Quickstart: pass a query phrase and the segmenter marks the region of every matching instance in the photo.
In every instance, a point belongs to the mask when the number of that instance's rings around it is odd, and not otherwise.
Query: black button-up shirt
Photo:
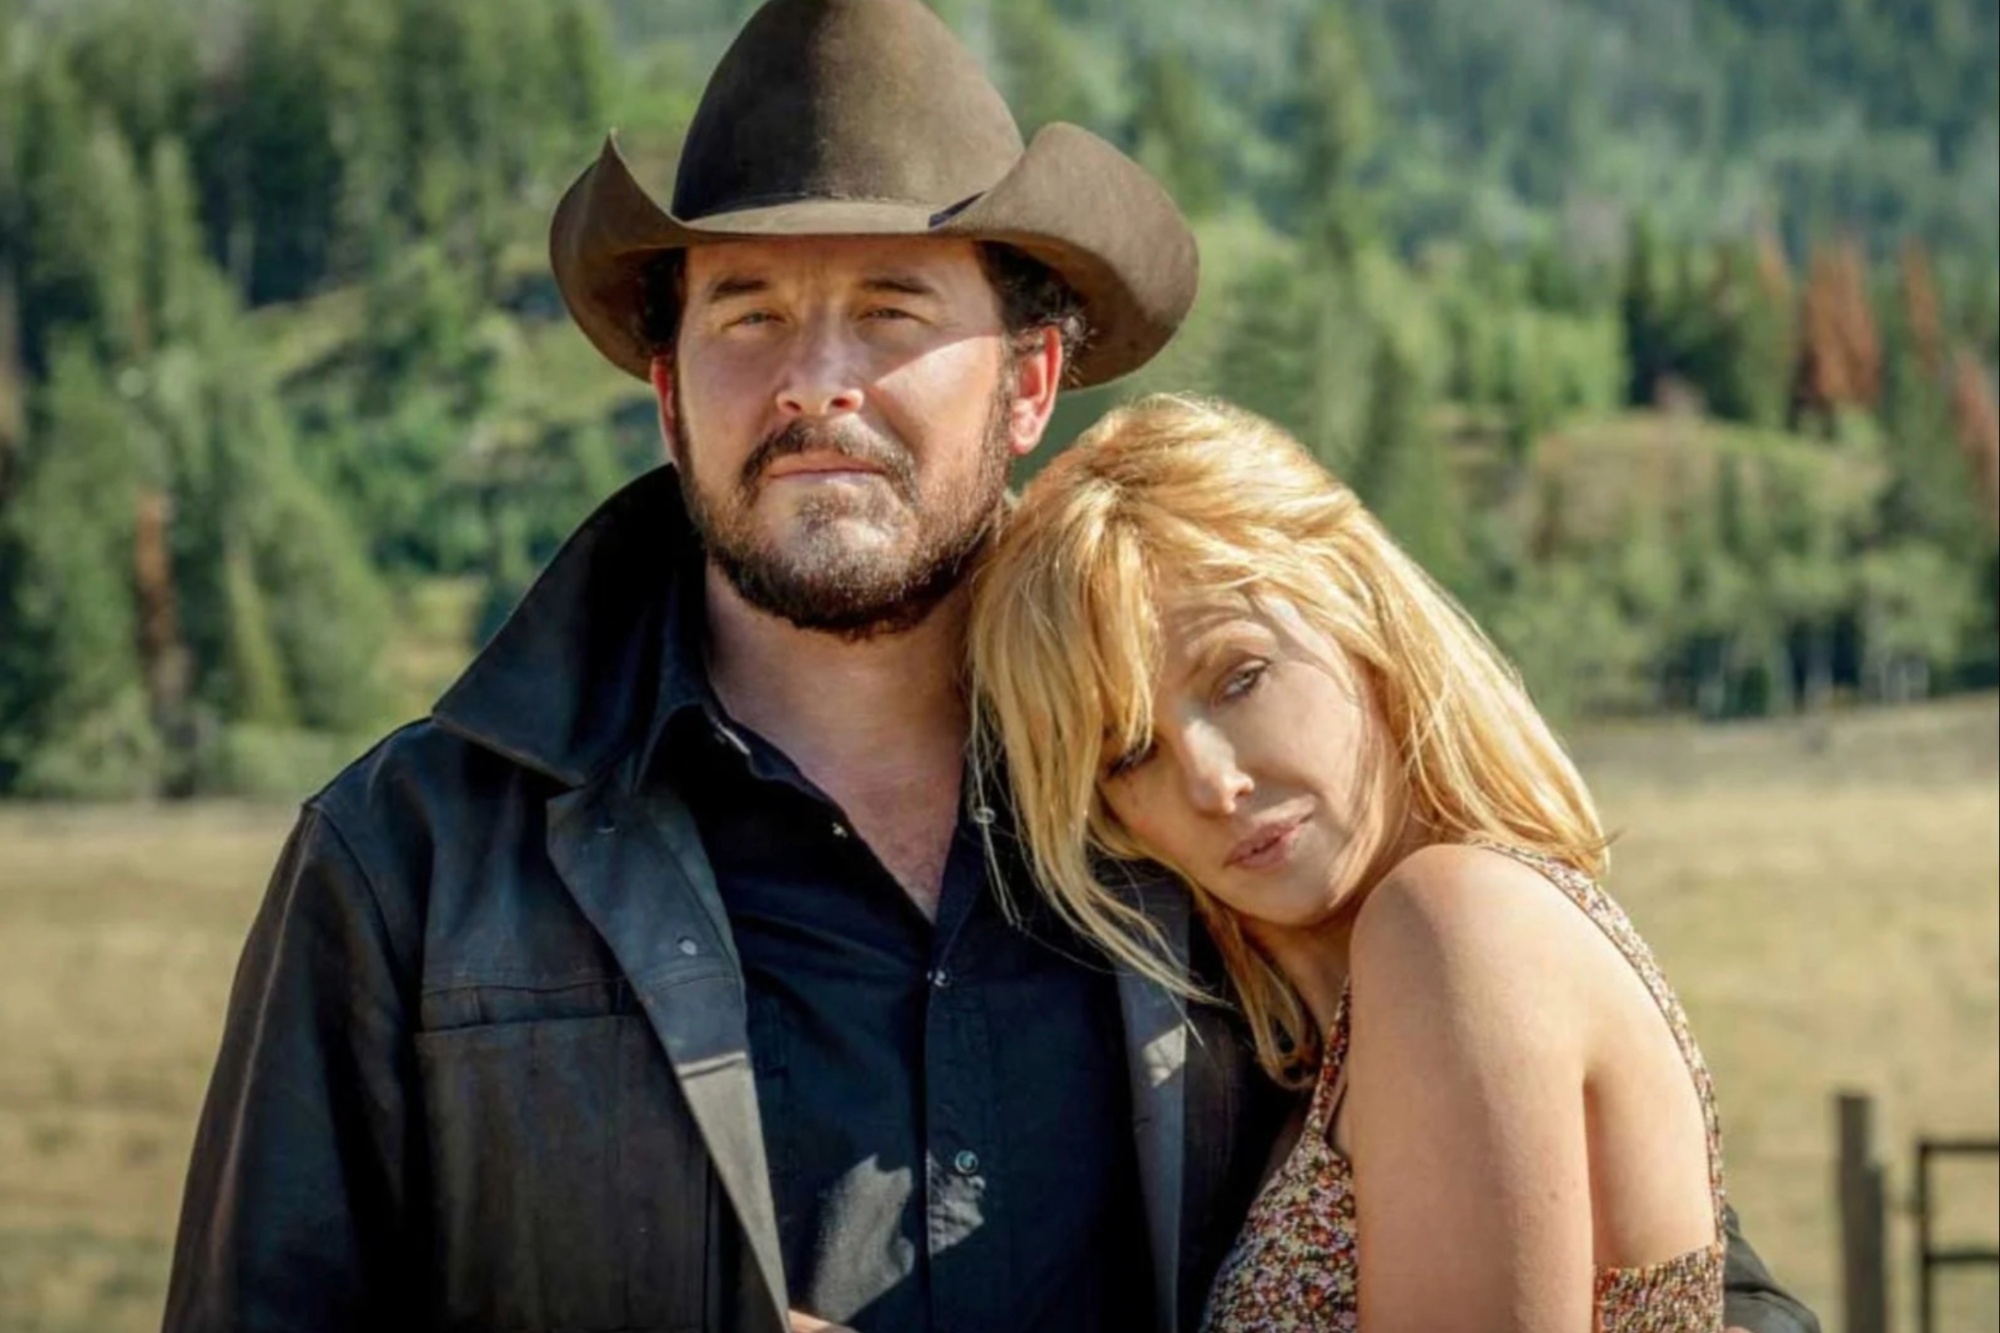
[[[1010,924],[990,883],[986,836],[993,813],[966,800],[949,858],[935,923],[928,921],[827,796],[775,747],[727,718],[706,681],[691,595],[675,611],[661,702],[668,778],[688,803],[711,860],[745,971],[753,1059],[788,1288],[797,1307],[871,1333],[1107,1333],[1147,1326],[1150,1283],[1116,988],[1111,969],[1042,914]],[[1018,856],[1002,855],[1002,870],[1013,884],[1027,884]]]

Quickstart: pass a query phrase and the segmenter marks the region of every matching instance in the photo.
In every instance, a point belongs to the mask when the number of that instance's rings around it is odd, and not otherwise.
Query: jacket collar
[[[434,707],[433,718],[441,726],[572,788],[600,777],[646,738],[661,685],[661,653],[669,643],[664,621],[697,542],[673,468],[662,465],[616,492],[571,536],[499,630]]]

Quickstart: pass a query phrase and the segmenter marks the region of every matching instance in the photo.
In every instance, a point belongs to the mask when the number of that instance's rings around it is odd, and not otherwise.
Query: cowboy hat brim
[[[1199,276],[1196,244],[1176,206],[1150,175],[1111,145],[1080,127],[1058,123],[1043,127],[1001,180],[974,198],[941,208],[913,202],[816,198],[793,198],[682,221],[659,206],[634,178],[612,138],[559,202],[551,228],[551,260],[559,289],[574,319],[600,352],[631,375],[647,379],[653,351],[640,326],[644,267],[663,251],[730,239],[904,235],[992,241],[1014,246],[1061,274],[1082,300],[1090,333],[1069,371],[1078,386],[1105,383],[1141,366],[1166,344],[1192,304]]]

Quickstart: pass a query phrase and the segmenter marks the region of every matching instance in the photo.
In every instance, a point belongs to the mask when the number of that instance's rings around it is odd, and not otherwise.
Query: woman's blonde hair
[[[1407,787],[1410,813],[1432,841],[1494,840],[1549,855],[1595,877],[1605,869],[1605,836],[1585,785],[1510,667],[1457,603],[1402,552],[1356,498],[1276,424],[1219,401],[1160,394],[1112,411],[1030,483],[976,579],[969,654],[983,749],[1002,748],[1012,803],[1039,887],[1056,909],[1118,962],[1185,996],[1203,998],[1144,911],[1105,880],[1106,861],[1146,859],[1099,794],[1106,756],[1132,751],[1152,735],[1152,690],[1163,656],[1161,590],[1279,599],[1340,648],[1365,678]],[[1191,881],[1187,886],[1218,947],[1265,1069],[1284,1083],[1308,1080],[1318,1063],[1319,1037],[1297,993],[1226,908]]]

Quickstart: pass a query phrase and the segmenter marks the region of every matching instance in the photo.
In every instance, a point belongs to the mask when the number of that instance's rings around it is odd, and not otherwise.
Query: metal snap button
[[[952,1162],[953,1168],[959,1175],[970,1177],[977,1173],[980,1165],[979,1155],[970,1150],[960,1150],[954,1157]]]

